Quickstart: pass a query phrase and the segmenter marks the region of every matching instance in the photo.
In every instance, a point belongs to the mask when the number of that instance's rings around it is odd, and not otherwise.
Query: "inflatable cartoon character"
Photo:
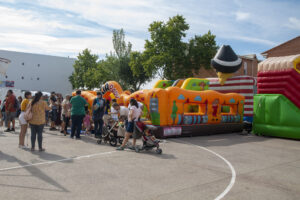
[[[214,58],[211,61],[211,65],[216,69],[218,77],[221,85],[224,85],[225,81],[229,78],[233,76],[233,73],[239,70],[242,64],[242,62],[241,58],[238,57],[229,45],[223,45],[218,51]]]

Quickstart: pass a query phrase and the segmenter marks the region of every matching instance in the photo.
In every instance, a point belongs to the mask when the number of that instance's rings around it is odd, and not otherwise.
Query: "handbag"
[[[24,115],[24,119],[27,121],[30,121],[33,117],[32,109],[31,102],[27,107]]]

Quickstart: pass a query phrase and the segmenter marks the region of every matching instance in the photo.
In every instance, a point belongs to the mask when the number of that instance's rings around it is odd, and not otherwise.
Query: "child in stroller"
[[[140,152],[140,151],[144,150],[148,151],[154,149],[152,148],[156,148],[156,150],[155,150],[157,154],[162,154],[162,149],[160,148],[159,147],[160,140],[156,139],[152,134],[153,131],[156,130],[156,127],[152,125],[146,125],[142,122],[141,121],[137,121],[135,124],[135,131],[139,131],[142,135],[142,146],[136,146],[135,149],[136,152]]]
[[[109,142],[111,146],[116,146],[119,141],[119,144],[122,144],[124,138],[124,134],[122,130],[122,126],[124,129],[123,123],[123,119],[124,118],[120,117],[119,121],[115,121],[111,116],[112,115],[105,115],[103,118],[104,122],[102,134],[102,137],[96,142],[99,144],[103,143],[101,142],[107,143]]]

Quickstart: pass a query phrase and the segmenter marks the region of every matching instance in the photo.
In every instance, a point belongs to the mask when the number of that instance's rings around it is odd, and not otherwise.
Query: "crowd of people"
[[[73,139],[81,139],[80,135],[83,131],[86,133],[93,133],[95,138],[101,138],[105,115],[109,114],[116,120],[121,117],[124,119],[126,133],[122,145],[116,149],[119,150],[124,150],[125,146],[132,135],[133,135],[133,142],[131,148],[134,148],[136,140],[139,136],[133,134],[134,132],[134,122],[138,120],[141,116],[143,108],[143,104],[139,103],[135,99],[131,99],[128,107],[120,106],[114,98],[111,102],[103,98],[101,91],[97,92],[97,96],[94,100],[90,110],[87,102],[81,95],[81,91],[77,90],[75,96],[67,95],[63,98],[62,94],[52,92],[50,96],[45,95],[41,92],[38,92],[33,95],[30,91],[25,91],[23,99],[20,95],[17,99],[12,90],[8,90],[6,97],[2,102],[0,101],[1,108],[0,119],[0,126],[5,126],[6,128],[3,132],[15,132],[15,121],[18,117],[20,126],[19,141],[19,148],[25,149],[25,138],[28,127],[30,127],[31,133],[31,150],[35,152],[35,144],[37,138],[38,148],[39,151],[46,151],[43,147],[43,131],[45,126],[49,126],[49,131],[59,131],[66,136],[69,135]],[[68,131],[68,127],[71,127],[71,131]]]

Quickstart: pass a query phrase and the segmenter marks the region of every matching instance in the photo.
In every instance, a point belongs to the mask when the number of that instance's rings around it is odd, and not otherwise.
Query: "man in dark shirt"
[[[93,104],[93,118],[94,124],[95,136],[96,138],[100,138],[102,135],[103,120],[103,116],[105,111],[105,101],[102,97],[102,93],[101,92],[97,92],[97,97],[94,99]]]
[[[7,124],[7,130],[6,128],[5,132],[15,131],[15,125],[16,109],[15,105],[17,100],[16,101],[16,97],[14,95],[12,90],[8,90],[7,93],[7,99],[5,103],[5,109]],[[12,124],[12,129],[11,126],[11,122]]]

